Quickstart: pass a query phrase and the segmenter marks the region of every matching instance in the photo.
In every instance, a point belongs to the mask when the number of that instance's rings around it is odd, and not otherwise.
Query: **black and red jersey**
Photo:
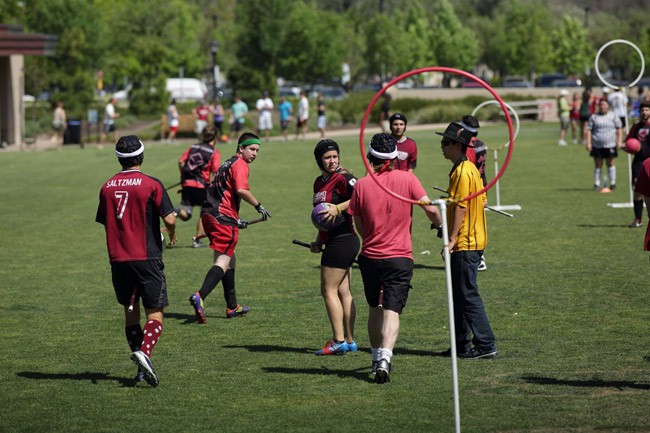
[[[337,171],[327,176],[320,176],[316,178],[314,185],[313,206],[323,203],[339,204],[344,202],[350,200],[357,179],[352,175],[339,169]],[[319,236],[321,243],[325,243],[327,239],[346,234],[350,234],[354,233],[351,217],[347,212],[342,212],[346,221],[340,225],[327,232],[320,231]]]
[[[416,142],[408,137],[403,137],[402,141],[397,141],[397,148],[398,156],[394,164],[395,169],[406,171],[410,169],[415,169],[417,162],[417,147]]]
[[[481,176],[484,186],[487,185],[487,180],[485,172],[486,160],[486,153],[487,149],[485,145],[482,141],[475,137],[473,137],[471,141],[472,147],[468,147],[466,150],[466,155],[467,159],[474,163],[478,170]]]
[[[641,149],[634,155],[633,164],[640,164],[648,158],[650,157],[650,122],[639,121],[632,126],[626,137],[626,140],[630,138],[635,138],[639,140],[641,144]]]
[[[220,223],[228,225],[236,225],[237,222],[241,199],[236,190],[244,189],[248,190],[250,189],[248,181],[249,171],[249,165],[239,155],[235,155],[226,161],[221,165],[207,191],[206,198],[202,209],[202,213],[207,213],[215,217]]]
[[[161,182],[157,179],[144,174],[138,170],[125,170],[117,174],[104,183],[99,196],[99,204],[95,221],[105,226],[108,251],[110,262],[117,262],[149,260],[162,260],[162,243],[160,231],[160,218],[169,215],[174,209],[172,203]]]
[[[191,146],[184,152],[179,161],[185,163],[181,169],[182,187],[205,188],[210,182],[212,173],[214,173],[218,170],[220,163],[220,153],[213,146],[203,143],[198,143]]]

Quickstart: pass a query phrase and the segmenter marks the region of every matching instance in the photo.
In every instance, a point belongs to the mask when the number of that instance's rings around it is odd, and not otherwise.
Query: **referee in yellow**
[[[468,160],[465,154],[467,148],[471,146],[472,133],[456,122],[451,122],[443,133],[435,133],[442,136],[441,145],[443,156],[453,163],[448,190],[451,201],[447,209],[447,215],[451,264],[452,282],[456,335],[457,356],[463,359],[489,359],[498,357],[494,336],[478,289],[477,276],[481,255],[487,243],[487,228],[485,214],[486,194],[484,193],[468,201],[461,201],[466,197],[473,194],[483,188],[483,183],[479,172],[474,164]]]

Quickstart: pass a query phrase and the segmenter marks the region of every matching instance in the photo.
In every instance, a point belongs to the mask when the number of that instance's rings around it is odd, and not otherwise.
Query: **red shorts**
[[[178,130],[178,126],[170,126],[170,132],[177,132]]]
[[[236,245],[238,240],[238,227],[218,223],[215,217],[206,213],[202,213],[201,218],[203,224],[204,230],[210,241],[209,247],[214,250],[224,254],[230,257],[234,254]]]

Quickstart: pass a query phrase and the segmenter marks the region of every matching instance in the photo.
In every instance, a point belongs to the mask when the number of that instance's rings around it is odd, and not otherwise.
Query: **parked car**
[[[322,94],[327,99],[333,99],[338,100],[343,99],[347,96],[345,92],[342,88],[338,87],[328,86],[319,86],[314,87],[310,93],[310,97],[314,98],[318,96],[318,94]]]
[[[532,83],[521,76],[511,76],[509,77],[505,77],[503,81],[502,87],[507,88],[530,88],[534,87]]]
[[[552,82],[550,87],[557,87],[555,88],[563,87],[561,88],[568,87],[579,87],[583,86],[581,80],[577,79],[573,79],[567,78],[569,79],[561,79],[555,80]]]
[[[536,87],[554,87],[553,82],[557,80],[564,80],[568,78],[567,75],[559,73],[549,73],[545,74],[542,74],[537,78],[536,83]]]

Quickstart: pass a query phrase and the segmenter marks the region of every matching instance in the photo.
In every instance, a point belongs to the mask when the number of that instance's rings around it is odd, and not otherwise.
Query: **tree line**
[[[471,71],[480,63],[502,75],[532,76],[546,72],[560,72],[585,78],[592,76],[595,53],[606,41],[622,38],[635,43],[644,53],[646,63],[650,62],[650,10],[633,6],[616,8],[607,1],[595,2],[599,9],[584,7],[585,2],[526,0],[141,0],[43,0],[35,1],[5,0],[0,12],[0,22],[23,25],[26,32],[58,35],[56,55],[50,58],[26,57],[24,86],[29,94],[51,91],[50,99],[64,99],[69,110],[81,112],[95,101],[100,76],[103,88],[110,92],[131,83],[130,110],[136,114],[161,111],[169,101],[164,90],[165,78],[179,76],[209,78],[214,61],[226,75],[228,86],[246,98],[256,97],[261,89],[276,90],[276,78],[281,77],[304,84],[327,83],[340,76],[343,62],[349,65],[353,82],[389,79],[411,69],[427,66],[446,66]],[[642,61],[627,47],[613,47],[603,53],[600,70],[610,71],[618,78],[635,77]]]

